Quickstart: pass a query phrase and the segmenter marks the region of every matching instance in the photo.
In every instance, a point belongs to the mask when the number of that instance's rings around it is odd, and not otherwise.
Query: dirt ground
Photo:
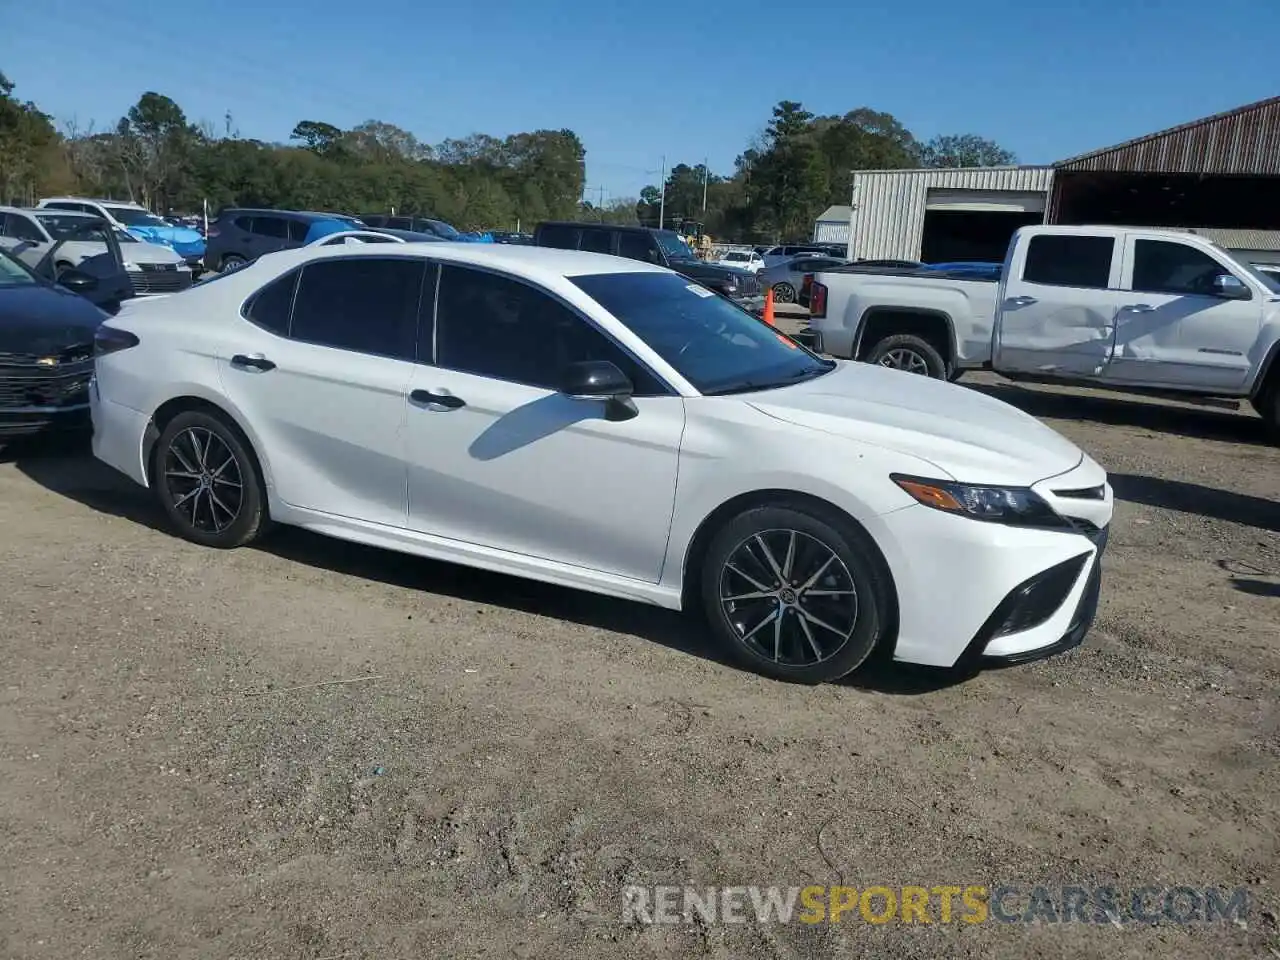
[[[726,666],[677,615],[282,531],[257,548],[223,554],[167,536],[146,496],[77,449],[0,449],[0,956],[8,958],[657,958],[996,957],[1280,957],[1276,888],[1280,880],[1280,449],[1264,444],[1258,421],[1244,415],[1007,384],[976,376],[971,382],[1047,420],[1106,465],[1119,498],[1098,621],[1084,647],[1060,658],[958,681],[930,672],[890,668],[817,689],[773,683]],[[942,886],[1251,886],[1255,900],[1245,920],[1209,924],[941,924],[863,923],[855,911],[838,924],[623,923],[624,884]]]

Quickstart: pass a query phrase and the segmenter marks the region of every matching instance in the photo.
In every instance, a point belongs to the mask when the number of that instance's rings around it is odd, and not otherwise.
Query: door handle
[[[232,357],[230,362],[233,367],[244,369],[250,369],[265,372],[275,369],[276,365],[261,354],[253,354],[249,355],[237,354]]]
[[[448,394],[435,394],[426,390],[417,389],[410,392],[410,400],[419,404],[428,404],[441,406],[447,409],[455,409],[465,406],[465,401],[458,397]]]
[[[1030,296],[1023,295],[1010,298],[1007,301],[1009,305],[1018,306],[1028,306],[1037,303],[1037,298]]]
[[[1154,312],[1155,308],[1151,305],[1143,303],[1125,305],[1121,308],[1124,312],[1135,313],[1145,313]]]

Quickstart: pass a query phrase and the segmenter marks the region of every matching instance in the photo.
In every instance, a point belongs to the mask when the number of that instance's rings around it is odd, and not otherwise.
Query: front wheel
[[[779,303],[789,304],[795,301],[796,297],[796,292],[794,287],[788,282],[783,281],[776,284],[772,287],[775,301]]]
[[[888,336],[876,343],[866,357],[867,362],[911,373],[924,375],[937,379],[947,379],[946,363],[936,348],[923,338],[908,334]]]
[[[827,519],[793,506],[770,506],[750,509],[723,526],[710,544],[701,575],[704,607],[710,627],[727,652],[744,667],[773,678],[811,684],[837,680],[861,666],[876,646],[883,619],[883,585],[863,534],[833,526]]]
[[[219,417],[203,411],[188,411],[175,416],[163,430],[154,450],[150,484],[161,506],[179,535],[200,545],[218,548],[233,548],[249,544],[259,536],[266,523],[266,506],[259,470],[240,431]]]

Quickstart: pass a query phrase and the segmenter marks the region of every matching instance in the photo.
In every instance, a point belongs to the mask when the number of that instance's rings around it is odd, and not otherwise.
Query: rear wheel
[[[154,450],[150,486],[179,535],[193,542],[214,548],[232,548],[249,544],[259,536],[267,520],[263,486],[257,466],[240,431],[221,418],[205,411],[186,411],[175,416],[163,430]]]
[[[710,627],[727,652],[744,667],[773,678],[802,683],[817,683],[835,680],[858,668],[874,650],[883,623],[884,587],[864,534],[832,525],[826,518],[795,506],[770,506],[748,509],[719,530],[710,544],[701,574],[704,606]]]
[[[222,257],[220,264],[220,272],[227,272],[238,268],[242,266],[247,262],[245,258],[234,254],[227,254]]]
[[[780,303],[789,303],[794,302],[796,295],[795,288],[788,282],[778,282],[772,287],[775,300]]]
[[[1254,404],[1255,408],[1264,421],[1267,430],[1272,440],[1280,443],[1280,376],[1273,375]]]
[[[907,372],[924,375],[938,379],[947,379],[946,363],[935,347],[926,340],[912,334],[900,334],[886,337],[874,345],[866,358],[868,362]]]

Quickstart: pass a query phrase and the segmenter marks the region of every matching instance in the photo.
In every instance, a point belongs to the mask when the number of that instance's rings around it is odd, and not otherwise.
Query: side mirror
[[[1227,299],[1238,300],[1250,300],[1252,295],[1249,287],[1238,278],[1230,274],[1223,274],[1213,277],[1212,288],[1214,295]]]
[[[59,285],[72,292],[83,295],[88,293],[97,287],[97,279],[79,270],[69,269],[62,272],[56,280]]]
[[[574,400],[602,400],[606,402],[606,414],[609,420],[624,420],[636,416],[639,412],[632,399],[634,387],[628,377],[614,364],[608,361],[585,361],[571,364],[563,372],[560,385],[560,393]]]

